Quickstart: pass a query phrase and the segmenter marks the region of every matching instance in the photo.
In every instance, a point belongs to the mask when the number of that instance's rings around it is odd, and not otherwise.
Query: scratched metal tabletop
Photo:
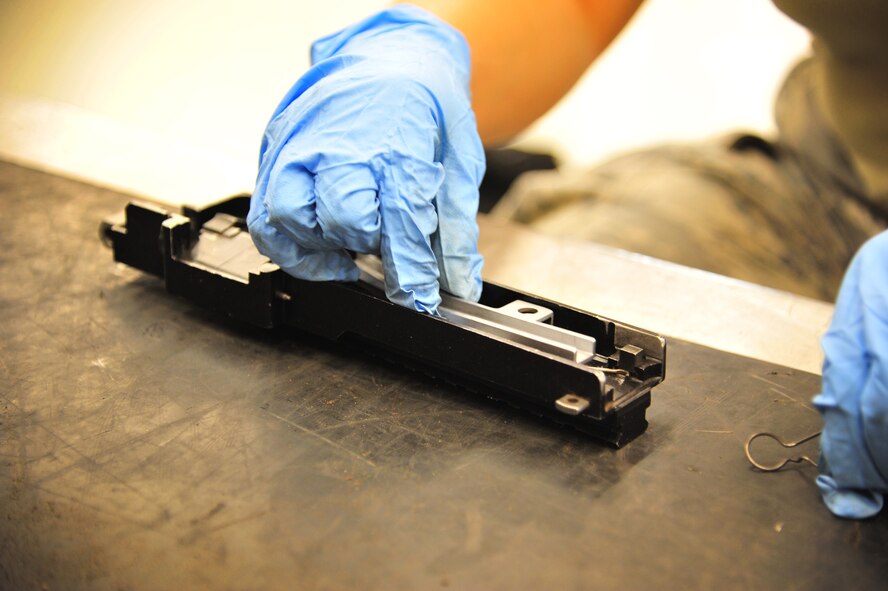
[[[353,349],[340,348],[297,333],[267,332],[240,325],[166,294],[158,280],[113,264],[96,236],[99,219],[125,205],[124,195],[7,164],[0,164],[0,270],[0,589],[352,589],[697,588],[882,589],[888,576],[888,516],[858,523],[833,519],[821,504],[813,483],[815,469],[802,466],[771,475],[754,472],[743,457],[742,443],[753,430],[773,430],[793,439],[818,429],[821,422],[809,401],[819,386],[816,376],[678,341],[670,341],[667,381],[655,389],[648,433],[619,451]]]

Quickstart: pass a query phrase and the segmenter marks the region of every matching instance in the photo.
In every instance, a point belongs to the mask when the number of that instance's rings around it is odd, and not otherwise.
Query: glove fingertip
[[[327,250],[317,251],[304,248],[283,234],[268,222],[266,218],[260,215],[251,214],[248,218],[248,226],[251,237],[258,251],[273,261],[287,273],[298,278],[315,281],[358,281],[360,273],[351,257],[343,250]]]
[[[841,489],[832,477],[826,474],[821,474],[816,478],[816,483],[821,493],[823,501],[831,512],[838,517],[848,519],[864,519],[872,517],[879,513],[883,507],[884,501],[882,494],[871,491],[863,490]]]
[[[438,308],[441,302],[440,294],[437,288],[406,288],[399,285],[390,286],[386,284],[386,294],[389,300],[402,306],[412,309],[416,311],[433,315],[438,315]]]
[[[478,253],[455,257],[451,256],[444,259],[441,266],[441,289],[465,300],[477,302],[481,296],[483,285],[482,277],[483,259]]]

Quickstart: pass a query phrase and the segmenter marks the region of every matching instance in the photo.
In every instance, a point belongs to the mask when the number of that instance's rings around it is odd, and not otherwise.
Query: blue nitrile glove
[[[392,301],[420,311],[435,313],[440,302],[439,288],[472,301],[480,298],[482,260],[477,251],[478,187],[484,173],[484,155],[469,97],[470,57],[465,39],[454,28],[419,8],[400,4],[313,44],[311,68],[301,77],[276,109],[262,142],[259,174],[248,217],[249,230],[258,249],[293,276],[313,280],[358,280],[358,271],[347,251],[381,255],[388,296]]]
[[[846,275],[838,298],[832,323],[823,340],[825,359],[823,370],[823,391],[813,401],[824,417],[824,429],[821,439],[821,473],[816,480],[825,502],[834,515],[849,518],[865,518],[877,514],[883,506],[882,494],[888,492],[888,365],[888,231],[868,241],[857,254]]]

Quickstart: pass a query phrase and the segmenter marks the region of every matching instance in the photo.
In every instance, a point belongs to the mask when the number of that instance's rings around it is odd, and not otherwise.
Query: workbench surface
[[[251,329],[166,294],[159,280],[114,264],[96,235],[100,219],[124,206],[124,195],[7,164],[0,164],[2,282],[0,295],[0,589],[486,589],[799,588],[883,589],[888,575],[888,516],[858,523],[836,519],[822,505],[814,484],[815,468],[803,465],[772,475],[751,470],[742,453],[743,440],[753,431],[770,430],[794,439],[818,429],[821,421],[809,401],[820,385],[817,376],[671,339],[666,382],[654,389],[647,433],[618,451],[425,376],[301,334]]]

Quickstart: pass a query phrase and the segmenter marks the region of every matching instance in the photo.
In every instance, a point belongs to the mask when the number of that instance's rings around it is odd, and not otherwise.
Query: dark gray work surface
[[[426,377],[305,336],[256,330],[201,310],[163,291],[160,281],[115,265],[96,237],[99,219],[125,205],[123,195],[0,163],[0,269],[0,589],[509,589],[784,588],[883,589],[888,575],[888,517],[857,523],[834,519],[820,503],[811,466],[770,475],[749,469],[741,445],[751,431],[767,429],[796,438],[819,428],[820,420],[808,401],[818,388],[818,377],[680,342],[670,342],[667,381],[654,390],[648,433],[617,451]]]

